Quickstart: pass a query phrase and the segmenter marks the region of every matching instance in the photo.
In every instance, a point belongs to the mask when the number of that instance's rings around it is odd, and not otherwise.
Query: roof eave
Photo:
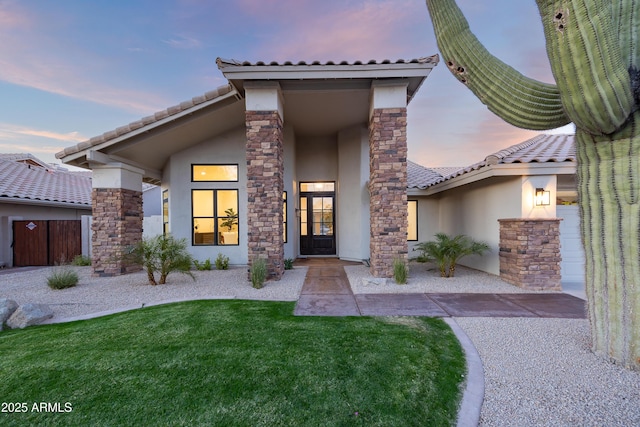
[[[571,161],[564,162],[524,163],[517,163],[490,165],[462,174],[444,181],[430,186],[424,189],[412,188],[408,194],[415,195],[429,196],[469,184],[493,177],[502,176],[521,176],[544,175],[571,175],[576,173],[576,163]]]

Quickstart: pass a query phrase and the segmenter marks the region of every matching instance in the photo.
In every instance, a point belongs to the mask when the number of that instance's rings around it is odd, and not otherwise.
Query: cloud
[[[53,37],[48,33],[56,31],[45,18],[25,9],[21,9],[12,2],[0,2],[0,76],[0,80],[17,85],[33,88],[55,94],[113,107],[137,114],[150,114],[165,107],[168,103],[156,94],[134,89],[123,89],[104,83],[114,74],[110,61],[71,43],[65,43],[64,37]]]
[[[52,131],[36,129],[10,124],[0,123],[0,140],[13,140],[25,137],[36,137],[56,140],[68,143],[76,143],[84,141],[88,139],[86,136],[84,136],[77,132],[61,133]]]
[[[411,44],[422,44],[424,40],[407,37],[407,24],[416,22],[417,17],[427,23],[427,14],[425,5],[420,6],[421,16],[415,17],[416,3],[402,1],[368,1],[353,3],[345,3],[337,10],[324,10],[320,13],[316,13],[309,7],[302,9],[303,2],[293,7],[293,16],[284,26],[277,22],[279,31],[263,35],[263,41],[255,48],[262,56],[266,55],[269,60],[319,60],[323,61],[347,59],[350,61],[376,59],[397,59],[398,55],[409,50],[413,51]],[[253,0],[244,0],[245,6],[251,4],[258,8],[266,7],[257,5]]]
[[[53,155],[63,149],[61,146],[56,146],[33,144],[4,143],[0,142],[0,152],[30,153],[35,155],[39,153]]]
[[[173,48],[180,49],[193,49],[201,47],[202,45],[201,41],[195,38],[183,35],[178,35],[171,39],[167,40],[163,40],[163,44],[164,43]]]

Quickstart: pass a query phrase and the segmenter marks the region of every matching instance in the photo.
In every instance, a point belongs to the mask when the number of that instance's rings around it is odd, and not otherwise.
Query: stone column
[[[561,259],[559,226],[561,219],[554,218],[552,219],[499,219],[500,229],[499,257],[500,267],[500,276],[503,280],[522,288],[532,290],[561,290],[561,272],[560,267]]]
[[[375,277],[393,277],[393,260],[399,258],[406,263],[408,250],[407,239],[408,220],[407,215],[407,166],[406,107],[407,87],[405,82],[392,81],[394,82],[374,82],[372,89],[372,101],[369,126],[370,134],[369,142],[370,172],[369,188],[370,198],[370,272]]]
[[[109,277],[139,271],[141,267],[133,264],[123,256],[128,248],[134,245],[142,239],[142,224],[143,220],[142,201],[142,178],[144,171],[119,163],[104,165],[93,167],[92,188],[92,267],[94,276]]]
[[[283,211],[282,197],[284,186],[283,176],[284,172],[282,101],[279,84],[270,82],[245,82],[246,100],[246,124],[247,144],[246,148],[247,174],[248,261],[250,266],[258,258],[266,259],[270,278],[279,281],[284,272]]]

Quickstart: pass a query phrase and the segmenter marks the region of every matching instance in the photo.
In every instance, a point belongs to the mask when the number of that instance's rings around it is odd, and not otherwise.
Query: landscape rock
[[[18,304],[14,301],[6,298],[0,298],[0,332],[3,328],[3,325],[16,310],[18,308]]]
[[[363,277],[362,280],[363,285],[373,285],[378,286],[387,284],[387,279],[385,278],[364,277]]]
[[[13,329],[21,329],[29,326],[38,324],[53,317],[54,313],[48,306],[40,304],[33,304],[30,303],[19,306],[7,321],[7,326]]]

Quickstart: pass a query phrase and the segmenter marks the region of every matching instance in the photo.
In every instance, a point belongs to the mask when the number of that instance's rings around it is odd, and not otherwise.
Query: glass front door
[[[335,204],[335,198],[334,183],[301,183],[300,204],[300,251],[302,255],[336,255],[335,234],[335,212],[334,208]]]

